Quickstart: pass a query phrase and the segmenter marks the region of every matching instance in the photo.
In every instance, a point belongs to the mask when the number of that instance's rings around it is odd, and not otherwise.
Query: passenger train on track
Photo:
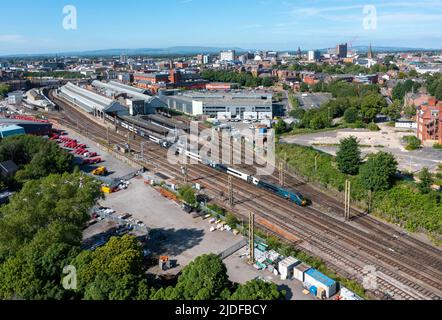
[[[199,155],[186,150],[180,147],[176,147],[176,153],[182,155],[183,151],[186,157],[194,160],[205,165],[207,165],[219,171],[240,179],[261,189],[271,192],[300,206],[308,206],[308,201],[301,193],[290,191],[278,185],[272,184],[250,175],[224,165],[216,163],[212,161],[204,159]],[[142,128],[138,128],[133,124],[118,118],[116,124],[137,135],[148,139],[164,148],[168,149],[172,147],[173,143],[165,139],[152,134]],[[106,119],[114,123],[115,119],[106,115]]]
[[[193,153],[178,147],[175,154],[184,154],[189,158],[198,161],[198,162],[209,166],[219,171],[235,177],[255,186],[259,188],[273,193],[283,198],[295,203],[300,206],[304,207],[308,205],[308,200],[304,198],[302,194],[298,192],[293,192],[286,189],[280,186],[269,183],[246,173],[237,170],[229,167],[225,165],[216,163],[212,161],[204,159],[199,155]]]

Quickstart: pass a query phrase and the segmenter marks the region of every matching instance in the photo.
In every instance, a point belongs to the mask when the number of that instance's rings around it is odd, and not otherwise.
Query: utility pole
[[[184,184],[186,184],[187,186],[188,180],[188,170],[187,163],[184,163],[182,167],[182,171]]]
[[[320,156],[318,153],[315,157],[315,172],[317,172],[318,168],[318,159]]]
[[[252,212],[250,212],[249,215],[249,262],[250,264],[254,264],[255,263],[255,259],[254,244],[255,243],[254,234],[255,214]]]
[[[106,132],[107,142],[108,146],[110,146],[110,134],[108,126],[107,128],[107,134]]]
[[[117,116],[115,116],[114,119],[115,128],[115,132],[118,132],[117,120]]]
[[[345,221],[350,221],[351,215],[351,182],[348,180],[346,180],[345,185],[345,212],[344,217]]]
[[[229,206],[232,207],[234,206],[234,200],[233,187],[232,176],[228,176],[228,186],[229,202]]]
[[[282,161],[280,161],[279,166],[279,182],[282,187],[286,186],[285,185],[285,163]]]
[[[233,166],[234,164],[234,145],[233,136],[230,136],[230,165]]]
[[[145,158],[144,157],[144,148],[145,142],[142,142],[141,145],[141,153],[142,161],[143,163]]]

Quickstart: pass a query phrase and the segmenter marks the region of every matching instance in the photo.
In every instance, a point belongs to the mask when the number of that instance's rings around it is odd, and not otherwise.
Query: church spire
[[[372,46],[371,42],[369,48],[368,53],[368,57],[369,59],[373,59],[374,58],[373,49],[372,51]]]

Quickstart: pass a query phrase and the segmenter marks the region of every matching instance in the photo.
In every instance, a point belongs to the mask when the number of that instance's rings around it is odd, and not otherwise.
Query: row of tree
[[[211,81],[223,82],[236,83],[242,86],[249,87],[256,87],[260,86],[269,87],[274,84],[274,80],[270,77],[265,77],[263,78],[257,77],[249,73],[241,73],[229,71],[217,70],[207,69],[201,72],[201,76],[205,79]]]

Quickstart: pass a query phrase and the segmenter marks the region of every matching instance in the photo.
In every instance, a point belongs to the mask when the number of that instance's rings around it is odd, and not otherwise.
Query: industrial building
[[[127,106],[129,110],[129,114],[132,116],[140,115],[155,114],[158,109],[167,107],[163,101],[156,97],[153,97],[145,94],[145,90],[127,85],[114,81],[110,81],[108,84],[100,81],[93,81],[92,85],[96,91],[110,98],[118,100]]]
[[[173,95],[169,95],[165,91],[158,97],[166,103],[169,108],[191,115],[196,116],[206,115],[212,117],[217,117],[219,113],[230,113],[232,117],[239,117],[243,118],[245,113],[249,112],[264,113],[273,113],[273,95],[266,92],[246,92],[242,91],[224,92],[179,92],[173,91]]]
[[[15,91],[8,94],[8,103],[11,104],[20,104],[22,101],[24,96],[24,92],[22,91]]]
[[[12,136],[23,135],[25,134],[25,132],[24,128],[21,127],[16,125],[8,125],[6,126],[0,126],[0,138],[4,138]]]
[[[58,95],[68,101],[85,111],[85,112],[93,114],[97,116],[104,117],[105,114],[109,114],[121,116],[124,115],[129,115],[128,108],[122,105],[118,102],[114,100],[75,85],[69,82],[69,83],[59,89]]]
[[[39,122],[30,120],[7,118],[0,118],[0,127],[2,127],[4,131],[2,137],[10,136],[11,132],[15,134],[27,134],[32,135],[47,136],[51,134],[52,128],[52,124],[48,122]],[[10,128],[8,131],[8,126]]]

